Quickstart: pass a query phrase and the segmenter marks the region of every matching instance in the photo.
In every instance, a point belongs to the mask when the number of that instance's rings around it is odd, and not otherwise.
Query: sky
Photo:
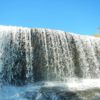
[[[61,30],[68,32],[72,32],[80,34],[88,35],[92,35],[96,33],[100,33],[100,30],[97,30],[98,27],[100,27],[100,0],[0,0],[0,25],[4,25],[19,26],[37,28],[48,28],[52,29]]]

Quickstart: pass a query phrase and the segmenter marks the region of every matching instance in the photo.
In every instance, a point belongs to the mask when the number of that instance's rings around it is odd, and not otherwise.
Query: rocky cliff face
[[[43,81],[67,81],[73,78],[78,78],[76,79],[82,78],[84,79],[89,78],[91,79],[96,78],[96,79],[100,78],[100,39],[98,38],[87,36],[82,36],[70,33],[68,33],[61,31],[46,29],[37,29],[17,27],[4,26],[0,26],[0,73],[1,80],[5,83],[7,83],[17,85],[21,85],[32,82]]]

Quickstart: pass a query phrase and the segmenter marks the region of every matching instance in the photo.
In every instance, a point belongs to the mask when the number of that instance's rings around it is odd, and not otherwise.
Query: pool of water
[[[30,84],[18,87],[19,86],[15,86],[7,85],[6,86],[2,85],[0,87],[0,100],[100,100],[100,83],[98,79],[87,79],[85,80],[69,80],[69,82],[37,82],[39,83]]]

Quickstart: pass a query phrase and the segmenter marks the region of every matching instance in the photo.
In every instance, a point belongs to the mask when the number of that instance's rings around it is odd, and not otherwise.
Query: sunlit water
[[[28,28],[18,27],[4,26],[0,26],[0,100],[95,100],[90,98],[93,94],[95,97],[95,92],[94,94],[92,93],[88,95],[86,99],[83,99],[79,98],[83,96],[85,97],[89,92],[84,95],[84,93],[80,94],[82,90],[83,91],[87,91],[93,89],[99,89],[100,87],[100,38],[96,38],[92,36],[83,36],[70,33],[63,32],[63,31],[47,29],[37,28]],[[64,96],[68,96],[71,98],[72,95],[77,98],[72,99],[66,98],[67,99],[62,99],[62,94],[64,98]],[[99,93],[97,94],[100,95],[98,90],[94,90]],[[32,84],[27,84],[29,83],[34,83]],[[10,84],[8,85],[3,85],[5,84]],[[97,100],[100,100],[100,98],[98,99]]]
[[[2,86],[1,84],[0,91],[0,100],[31,100],[33,99],[29,99],[33,94],[35,95],[35,99],[32,100],[45,100],[42,98],[41,89],[44,88],[48,88],[46,89],[50,88],[48,89],[52,88],[51,89],[58,87],[56,88],[60,88],[60,91],[76,92],[79,91],[85,91],[89,89],[91,89],[100,88],[100,80],[96,79],[87,79],[81,80],[83,79],[79,80],[75,79],[71,79],[70,81],[65,83],[63,82],[64,83],[60,82],[40,82],[32,84],[25,85],[20,87],[8,85],[6,86]],[[52,99],[50,100],[58,100],[56,95],[55,94],[53,95],[54,94],[51,95]]]

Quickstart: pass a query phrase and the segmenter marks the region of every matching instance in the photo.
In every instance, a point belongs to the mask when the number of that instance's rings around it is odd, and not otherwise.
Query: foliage
[[[94,34],[95,37],[100,37],[100,34]]]

